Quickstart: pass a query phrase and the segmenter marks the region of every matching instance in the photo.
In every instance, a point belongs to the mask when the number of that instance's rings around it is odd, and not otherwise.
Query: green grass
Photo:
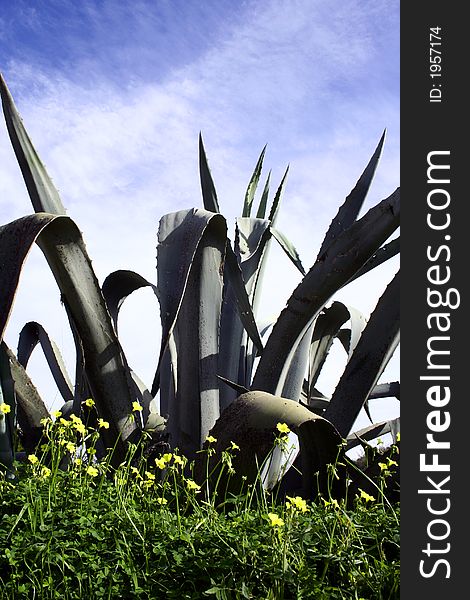
[[[341,502],[321,500],[307,504],[298,497],[280,501],[256,487],[248,487],[244,495],[226,498],[222,506],[215,506],[215,494],[204,485],[199,488],[192,480],[185,459],[174,454],[152,463],[134,458],[112,471],[106,458],[96,463],[92,458],[97,431],[82,429],[80,434],[91,452],[74,448],[79,423],[50,423],[47,429],[48,440],[42,449],[43,454],[17,466],[17,479],[13,482],[0,478],[0,598],[5,599],[85,599],[234,598],[278,599],[303,598],[334,599],[394,599],[399,597],[399,552],[398,507],[390,508],[378,492],[375,501],[359,497],[351,509]],[[69,458],[69,470],[62,470],[64,455]],[[226,455],[226,467],[230,468],[230,452],[237,452],[233,447]]]

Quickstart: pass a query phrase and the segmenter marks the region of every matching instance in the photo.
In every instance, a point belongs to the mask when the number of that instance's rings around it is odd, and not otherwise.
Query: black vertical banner
[[[401,132],[402,243],[401,264],[402,281],[401,312],[401,418],[401,599],[423,598],[427,600],[469,597],[467,580],[470,575],[468,557],[470,502],[467,480],[468,428],[470,421],[470,335],[469,316],[470,240],[469,193],[463,182],[469,171],[467,141],[469,127],[468,107],[464,108],[468,85],[466,18],[463,13],[463,3],[430,1],[422,3],[402,2],[401,7]]]

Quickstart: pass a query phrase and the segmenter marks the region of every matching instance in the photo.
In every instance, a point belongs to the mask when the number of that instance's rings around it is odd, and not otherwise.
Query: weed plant
[[[239,496],[222,495],[210,477],[199,485],[192,476],[194,466],[176,452],[163,454],[151,459],[140,456],[138,446],[132,446],[127,460],[116,468],[111,465],[111,451],[97,460],[96,451],[100,428],[109,425],[100,419],[93,428],[76,416],[65,419],[57,412],[54,420],[46,418],[41,452],[16,465],[16,479],[0,478],[1,505],[0,538],[0,598],[5,599],[154,599],[244,598],[267,599],[394,599],[399,597],[399,507],[387,504],[382,488],[393,465],[385,462],[383,478],[375,497],[361,491],[352,504],[329,497],[309,502],[298,496],[280,499],[264,490],[262,484],[250,485]],[[231,474],[233,457],[239,449],[234,443],[222,455],[223,470]],[[277,443],[282,444],[287,426],[279,423]],[[208,437],[208,454],[215,439]]]

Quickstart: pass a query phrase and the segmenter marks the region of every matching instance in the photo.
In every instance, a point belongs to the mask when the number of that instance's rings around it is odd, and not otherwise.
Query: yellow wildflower
[[[174,461],[174,464],[181,465],[179,466],[184,466],[184,461],[182,457],[178,455],[175,454],[173,457]]]
[[[400,432],[397,432],[396,437],[396,441],[399,442],[400,442]]]
[[[96,477],[99,473],[98,469],[92,466],[88,466],[86,470],[86,473],[92,477]]]
[[[167,503],[167,502],[166,498],[160,497],[158,499],[157,497],[157,502],[161,505],[166,505]]]
[[[240,450],[240,448],[235,442],[231,441],[231,450]]]
[[[163,470],[164,469],[166,468],[166,463],[164,459],[162,458],[155,458],[155,463],[158,468]]]
[[[200,491],[200,487],[197,483],[190,479],[186,479],[186,484],[189,490],[194,490],[196,493]]]
[[[11,407],[10,405],[3,402],[0,405],[0,411],[1,413],[6,414],[10,413],[11,409]]]
[[[72,423],[72,422],[65,419],[61,417],[59,423],[66,427],[71,425]]]
[[[74,453],[76,449],[76,446],[71,442],[67,442],[66,447],[67,451],[71,453]]]
[[[41,476],[44,478],[46,478],[50,476],[51,475],[51,471],[48,467],[44,466],[42,466],[41,469]]]
[[[94,400],[91,398],[87,398],[84,402],[84,404],[89,408],[91,408],[96,405],[95,404]]]
[[[216,438],[211,435],[210,435],[206,437],[206,441],[210,443],[214,443],[218,440]]]
[[[83,423],[77,423],[79,422],[75,423],[74,422],[74,426],[76,430],[76,431],[82,435],[85,435],[86,433],[86,429]]]
[[[31,453],[28,457],[28,459],[32,465],[37,464],[39,461],[38,457],[36,455],[32,454]]]
[[[138,401],[134,401],[132,404],[132,408],[133,412],[135,412],[142,411],[144,409]]]
[[[284,526],[284,522],[282,518],[280,518],[277,514],[273,513],[268,513],[268,517],[270,521],[271,526],[274,527],[280,527]]]
[[[155,474],[152,473],[148,471],[145,471],[145,474],[148,480],[155,480]]]
[[[360,488],[358,488],[360,492],[360,497],[362,498],[367,502],[371,501],[371,502],[375,501],[375,498]]]
[[[290,429],[286,423],[282,423],[278,422],[276,426],[277,430],[281,433],[286,434],[290,432]]]
[[[299,496],[293,497],[286,496],[287,500],[286,504],[288,508],[292,508],[303,513],[307,512],[308,511],[308,507],[306,502],[303,498]]]
[[[52,412],[52,416],[57,419],[58,418],[62,416],[62,412],[57,410]]]
[[[171,460],[173,455],[171,454],[173,453],[167,453],[163,454],[162,459],[165,461],[163,462],[169,463]]]
[[[106,421],[101,418],[99,418],[98,421],[98,427],[100,428],[109,429],[109,422]]]

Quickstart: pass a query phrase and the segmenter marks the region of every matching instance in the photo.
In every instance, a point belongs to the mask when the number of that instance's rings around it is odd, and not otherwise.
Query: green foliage
[[[83,436],[98,440],[93,427],[81,428],[77,419],[68,420],[58,416],[56,421],[46,423],[41,455],[18,466],[18,478],[15,484],[1,478],[2,517],[0,527],[0,596],[6,599],[72,600],[86,598],[270,598],[274,600],[293,598],[321,598],[391,600],[399,598],[398,506],[388,511],[378,489],[374,501],[359,492],[348,507],[346,501],[337,501],[326,495],[313,504],[295,496],[281,500],[263,490],[262,486],[248,486],[244,493],[234,496],[227,494],[220,500],[205,484],[200,488],[183,471],[187,458],[177,454],[166,454],[154,460],[141,458],[132,447],[128,459],[115,469],[108,458],[96,462],[90,449],[71,453],[68,445],[78,427]],[[233,445],[226,450],[225,467],[231,469],[231,460],[241,450]],[[66,472],[59,467],[63,457],[69,454],[71,467]],[[50,459],[50,469],[44,463],[47,454]],[[279,432],[278,441],[285,435]]]

